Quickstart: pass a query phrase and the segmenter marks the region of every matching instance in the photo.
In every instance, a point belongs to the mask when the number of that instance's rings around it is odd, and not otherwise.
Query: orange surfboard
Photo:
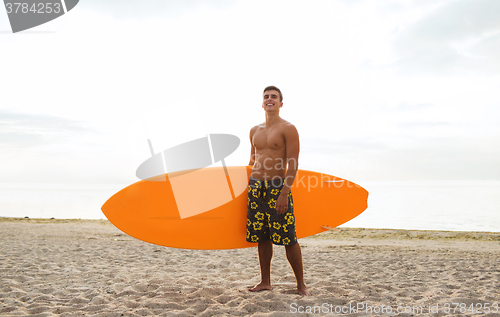
[[[247,188],[251,170],[251,166],[239,167],[215,167],[171,173],[140,181],[123,189],[111,197],[102,207],[103,213],[118,229],[131,236],[146,242],[169,247],[189,249],[230,249],[252,247],[258,245],[246,242]],[[334,176],[305,170],[299,170],[291,190],[293,195],[297,238],[307,237],[336,227],[352,219],[364,211],[367,207],[368,192],[359,185]]]

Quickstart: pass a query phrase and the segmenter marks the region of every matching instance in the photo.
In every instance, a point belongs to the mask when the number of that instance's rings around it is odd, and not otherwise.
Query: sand
[[[149,244],[130,237],[122,233],[107,221],[91,220],[44,220],[0,218],[0,316],[299,316],[500,316],[500,233],[476,233],[342,228],[340,232],[330,232],[300,240],[303,252],[306,282],[313,296],[303,297],[296,295],[295,279],[281,247],[276,247],[272,267],[272,280],[275,290],[251,294],[247,288],[259,282],[257,248],[230,250],[207,251],[174,249]]]

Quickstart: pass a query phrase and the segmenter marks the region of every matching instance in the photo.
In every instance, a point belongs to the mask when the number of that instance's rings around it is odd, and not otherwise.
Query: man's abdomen
[[[282,158],[263,157],[259,157],[255,162],[252,170],[251,177],[262,180],[268,180],[278,177],[283,178],[285,177],[287,164],[286,160]]]

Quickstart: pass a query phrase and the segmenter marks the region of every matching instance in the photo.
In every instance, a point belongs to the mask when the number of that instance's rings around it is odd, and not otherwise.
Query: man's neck
[[[266,113],[266,121],[265,123],[266,127],[269,127],[274,125],[282,121],[282,120],[279,115],[279,113],[275,112],[277,113]]]

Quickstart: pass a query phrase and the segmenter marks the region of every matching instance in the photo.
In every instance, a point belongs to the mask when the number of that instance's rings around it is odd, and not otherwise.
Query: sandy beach
[[[303,254],[306,282],[313,296],[303,297],[296,295],[295,280],[282,248],[275,247],[272,269],[272,280],[275,290],[253,294],[246,289],[259,282],[257,248],[231,250],[209,251],[173,249],[149,244],[125,235],[106,220],[52,220],[0,218],[0,315],[5,316],[297,316],[500,316],[500,233],[483,233],[341,228],[339,232],[332,231],[300,240]]]

